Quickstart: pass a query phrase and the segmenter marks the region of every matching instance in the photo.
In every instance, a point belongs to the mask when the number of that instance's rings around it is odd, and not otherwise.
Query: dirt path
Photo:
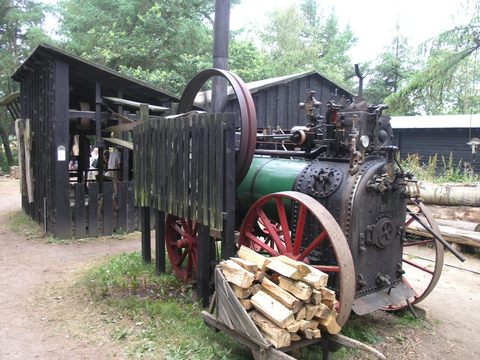
[[[44,239],[25,239],[25,236],[12,233],[7,226],[9,213],[20,209],[19,185],[17,181],[0,178],[0,359],[100,359],[123,358],[122,349],[118,342],[113,341],[100,310],[93,305],[82,291],[75,292],[72,284],[86,267],[106,256],[126,251],[139,250],[139,239],[122,239],[94,240],[66,245],[54,245],[46,243]],[[420,306],[425,310],[429,327],[420,329],[409,329],[400,335],[393,325],[391,316],[379,311],[371,315],[369,321],[386,341],[378,346],[390,359],[480,359],[480,274],[445,266],[439,283],[433,292]],[[471,257],[463,265],[447,253],[446,263],[480,272],[480,259]],[[429,251],[415,254],[428,258],[433,258]]]
[[[100,240],[54,246],[37,239],[27,239],[9,231],[7,224],[9,213],[20,209],[19,181],[0,179],[0,328],[0,359],[81,359],[106,358],[105,348],[93,346],[85,347],[83,343],[71,338],[66,334],[51,334],[43,322],[48,321],[48,316],[41,314],[42,310],[35,302],[38,294],[53,284],[69,278],[90,263],[106,256],[121,252],[137,250],[140,246],[138,240]],[[52,298],[46,300],[55,304],[59,299]]]

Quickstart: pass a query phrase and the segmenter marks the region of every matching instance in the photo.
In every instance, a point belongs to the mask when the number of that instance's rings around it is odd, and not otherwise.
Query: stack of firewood
[[[242,246],[238,252],[238,256],[220,263],[221,271],[244,308],[265,337],[277,348],[290,346],[292,341],[297,341],[305,339],[321,338],[321,330],[336,335],[341,329],[336,322],[337,313],[335,309],[337,302],[335,298],[335,292],[327,288],[328,275],[317,269],[302,262],[293,260],[285,256],[271,257],[265,257],[246,247]]]

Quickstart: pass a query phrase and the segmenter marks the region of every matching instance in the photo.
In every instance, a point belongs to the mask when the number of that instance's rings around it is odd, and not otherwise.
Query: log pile
[[[334,291],[327,289],[328,275],[317,269],[306,264],[291,259],[285,256],[271,257],[267,258],[246,247],[242,246],[238,252],[238,256],[219,263],[222,272],[242,306],[247,310],[250,318],[264,336],[268,340],[277,348],[289,347],[292,342],[305,339],[321,338],[321,331],[325,331],[331,334],[336,334],[342,329],[336,322],[337,313],[335,309],[337,302]]]

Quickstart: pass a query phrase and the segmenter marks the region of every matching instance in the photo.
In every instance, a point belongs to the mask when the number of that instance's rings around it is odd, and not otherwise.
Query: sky
[[[360,63],[374,60],[391,41],[395,34],[397,21],[400,27],[401,34],[409,39],[410,45],[417,46],[440,32],[451,28],[455,25],[465,22],[471,12],[468,8],[473,0],[319,0],[320,5],[327,13],[334,8],[342,27],[349,23],[358,41],[351,53],[353,63]],[[268,19],[268,13],[275,9],[283,8],[293,4],[299,4],[299,0],[241,0],[240,4],[235,6],[231,12],[231,30],[237,30],[243,27],[261,29],[266,23]]]

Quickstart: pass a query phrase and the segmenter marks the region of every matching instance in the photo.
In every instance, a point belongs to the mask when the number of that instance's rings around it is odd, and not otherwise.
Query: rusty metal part
[[[240,144],[237,150],[238,153],[236,161],[236,183],[239,185],[247,173],[252,161],[256,144],[256,137],[257,123],[255,107],[252,96],[244,82],[236,75],[228,71],[219,69],[208,69],[200,72],[192,79],[186,87],[181,97],[178,108],[178,113],[184,113],[191,110],[195,98],[198,92],[206,81],[215,76],[223,77],[229,82],[233,89],[239,104],[241,120],[241,127]]]
[[[335,286],[338,290],[340,304],[339,304],[337,321],[339,325],[344,325],[350,314],[355,293],[355,271],[351,252],[346,239],[340,227],[329,211],[316,200],[305,194],[293,191],[276,192],[262,197],[250,207],[241,226],[239,242],[244,245],[273,256],[284,254],[295,260],[303,261],[329,274],[331,278],[337,280]],[[333,255],[333,261],[326,263],[316,263],[313,255],[315,251],[330,251]],[[304,230],[313,223],[317,225],[318,231],[311,242],[303,241],[311,235]],[[298,215],[292,224],[292,217],[287,215],[294,207],[298,207]]]

